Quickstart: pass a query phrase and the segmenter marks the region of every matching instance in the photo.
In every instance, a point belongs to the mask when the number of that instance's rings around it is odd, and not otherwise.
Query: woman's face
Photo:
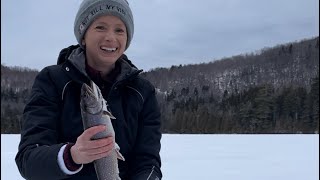
[[[127,39],[127,34],[126,27],[122,21],[116,16],[112,16],[106,15],[108,16],[102,16],[98,18],[91,24],[87,30],[82,43],[85,47],[87,60],[89,65],[98,70],[107,67],[113,66],[117,60],[123,53],[125,50]]]

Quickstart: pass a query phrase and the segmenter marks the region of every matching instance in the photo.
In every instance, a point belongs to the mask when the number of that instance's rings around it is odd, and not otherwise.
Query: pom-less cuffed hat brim
[[[126,26],[127,34],[127,38],[126,49],[128,48],[132,39],[134,31],[134,26],[132,13],[128,3],[126,0],[84,0],[81,4],[75,19],[74,26],[74,33],[78,42],[81,47],[83,47],[82,40],[88,28],[92,23],[96,19],[101,16],[106,15],[110,15],[115,16],[121,19]]]

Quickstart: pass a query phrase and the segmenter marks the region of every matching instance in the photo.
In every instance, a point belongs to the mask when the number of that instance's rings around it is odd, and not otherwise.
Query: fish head
[[[81,92],[80,104],[82,109],[88,113],[92,114],[96,114],[100,112],[103,108],[104,99],[98,86],[92,81],[90,82],[90,86],[85,83],[82,85]]]

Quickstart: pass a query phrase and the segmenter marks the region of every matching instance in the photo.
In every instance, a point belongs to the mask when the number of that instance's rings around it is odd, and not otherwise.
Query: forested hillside
[[[165,68],[159,68],[144,74],[146,78],[153,82],[158,89],[164,124],[163,132],[188,133],[303,133],[311,133],[318,132],[319,124],[319,37],[311,39],[279,45],[275,47],[263,49],[259,52],[226,58],[209,63],[180,66],[173,66],[169,69]]]
[[[31,89],[32,84],[35,77],[38,73],[38,71],[27,68],[17,67],[8,67],[1,64],[1,133],[18,133],[20,130],[20,125],[21,115]]]
[[[264,48],[258,52],[230,57],[206,63],[180,66],[173,66],[169,68],[156,68],[141,75],[150,80],[157,88],[157,95],[161,108],[163,125],[161,130],[165,133],[293,133],[318,133],[319,129],[319,37],[311,39],[307,39],[302,41],[279,45],[271,48]],[[38,72],[28,69],[8,67],[1,65],[1,133],[18,133],[22,109],[34,78]]]

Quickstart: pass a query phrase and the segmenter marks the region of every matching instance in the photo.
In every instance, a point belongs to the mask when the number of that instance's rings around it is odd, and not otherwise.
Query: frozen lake
[[[200,135],[174,135],[164,134],[162,140],[162,145],[161,154],[162,162],[163,180],[319,180],[319,135],[315,134],[309,135],[305,134],[283,135]],[[22,180],[15,163],[14,159],[16,154],[20,136],[18,135],[7,135],[1,134],[1,180]]]

